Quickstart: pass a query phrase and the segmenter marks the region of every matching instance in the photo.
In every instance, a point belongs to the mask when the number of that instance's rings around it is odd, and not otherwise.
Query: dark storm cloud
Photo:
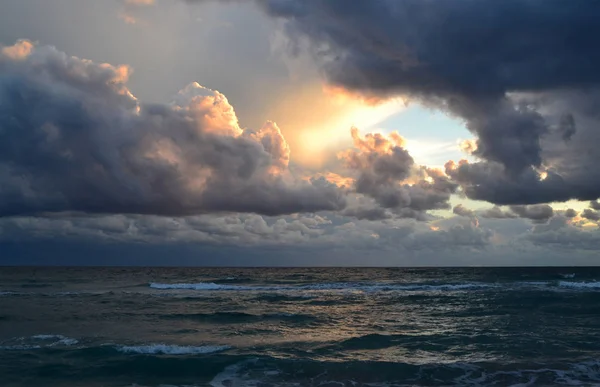
[[[590,200],[600,197],[600,182],[593,166],[600,162],[599,153],[594,151],[600,120],[598,115],[600,74],[600,52],[597,47],[600,30],[600,3],[557,0],[413,0],[350,1],[255,0],[268,14],[284,19],[292,50],[308,47],[331,83],[355,91],[385,95],[401,94],[432,107],[443,110],[465,121],[466,127],[478,136],[475,153],[482,161],[461,168],[460,182],[469,197],[499,204],[532,204],[573,199]],[[548,178],[540,179],[539,170],[548,174]]]
[[[75,211],[94,213],[130,213],[176,215],[228,211],[264,213],[269,215],[342,209],[346,200],[335,186],[323,180],[304,182],[293,178],[288,170],[289,148],[275,123],[268,123],[256,131],[240,130],[234,110],[222,94],[193,84],[180,92],[171,105],[141,105],[126,87],[130,68],[96,63],[68,56],[52,47],[37,47],[25,40],[0,49],[0,216],[52,212]]]
[[[595,210],[600,210],[600,204],[596,199],[595,201],[591,201],[590,204],[590,208],[594,209]]]

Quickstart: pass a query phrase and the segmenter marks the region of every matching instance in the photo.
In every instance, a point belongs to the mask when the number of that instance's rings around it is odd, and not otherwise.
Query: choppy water
[[[0,386],[270,386],[453,386],[600,385],[600,268],[440,269],[216,269],[0,268]]]

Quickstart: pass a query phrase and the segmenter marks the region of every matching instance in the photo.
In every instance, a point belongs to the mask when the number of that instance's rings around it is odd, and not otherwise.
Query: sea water
[[[600,268],[454,268],[442,269],[308,268],[304,269],[266,268],[4,268],[0,268],[0,386],[264,386],[519,386],[600,385]]]

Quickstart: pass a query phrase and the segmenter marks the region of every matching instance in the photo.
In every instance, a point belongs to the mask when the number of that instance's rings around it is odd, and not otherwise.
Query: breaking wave
[[[503,366],[496,365],[488,368],[487,364],[467,363],[416,364],[364,361],[348,361],[332,363],[305,361],[288,362],[284,361],[272,361],[258,358],[243,361],[227,366],[208,383],[213,387],[238,386],[254,387],[267,386],[349,386],[367,386],[374,387],[435,385],[454,386],[470,386],[474,387],[496,385],[508,386],[555,385],[597,385],[600,381],[600,363],[595,360],[588,360],[549,367],[541,367],[535,364],[507,364]],[[298,362],[307,365],[303,373],[296,372],[301,366]]]
[[[366,293],[381,292],[442,292],[473,291],[490,289],[503,290],[514,290],[526,288],[532,288],[540,290],[558,290],[562,288],[585,290],[591,290],[600,289],[600,282],[579,282],[562,280],[560,281],[538,281],[485,283],[474,282],[470,283],[426,284],[408,284],[358,283],[354,282],[342,283],[321,283],[290,285],[255,286],[235,285],[226,285],[206,282],[192,283],[149,283],[150,288],[165,290],[227,291],[249,291],[282,293],[295,291],[316,292],[362,292]]]
[[[253,287],[242,286],[232,285],[225,285],[213,283],[204,283],[176,283],[172,284],[156,283],[150,283],[150,287],[156,289],[175,289],[198,290],[252,290]]]
[[[188,355],[209,354],[224,351],[232,347],[226,346],[184,346],[160,344],[149,344],[151,345],[127,346],[121,346],[117,347],[117,350],[124,353],[145,354],[154,355],[158,354],[167,355]]]
[[[568,288],[581,289],[600,289],[600,282],[581,282],[563,281],[559,281],[559,286]]]
[[[80,343],[77,339],[72,338],[61,335],[47,334],[40,334],[29,337],[21,337],[10,339],[0,344],[0,350],[29,350],[60,346],[70,346]]]

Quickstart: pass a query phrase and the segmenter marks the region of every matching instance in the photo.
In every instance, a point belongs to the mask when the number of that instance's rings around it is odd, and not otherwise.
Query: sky
[[[600,57],[596,37],[600,35],[600,3],[553,0],[356,0],[351,2],[339,0],[5,0],[0,3],[0,264],[25,265],[459,266],[597,265],[600,261],[600,153],[596,150],[600,137]]]

